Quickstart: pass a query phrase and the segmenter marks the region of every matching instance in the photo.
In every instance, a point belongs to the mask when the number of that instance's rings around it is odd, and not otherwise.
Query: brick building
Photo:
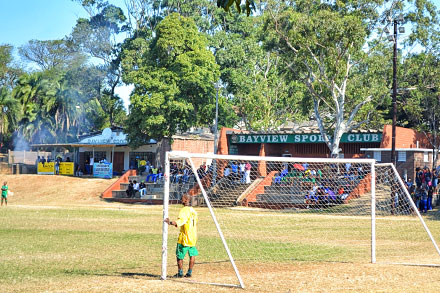
[[[422,167],[426,166],[432,169],[433,161],[433,150],[425,134],[420,133],[414,130],[401,127],[396,127],[396,167],[399,173],[405,180],[409,178],[414,179],[415,171],[416,167]],[[392,125],[385,125],[383,131],[382,141],[379,148],[362,148],[361,151],[367,158],[373,158],[380,163],[387,163],[391,162],[392,130]]]
[[[251,132],[228,128],[223,128],[220,134],[218,150],[218,154],[245,155],[254,155],[296,157],[325,158],[330,156],[330,152],[316,127],[306,127],[292,130],[284,130],[274,133]],[[343,135],[340,145],[342,158],[374,158],[380,163],[391,163],[391,151],[392,129],[391,125],[385,125],[382,131],[378,130],[361,130]],[[396,142],[397,170],[403,178],[413,178],[415,167],[432,166],[432,149],[426,136],[411,129],[397,127],[396,134]]]

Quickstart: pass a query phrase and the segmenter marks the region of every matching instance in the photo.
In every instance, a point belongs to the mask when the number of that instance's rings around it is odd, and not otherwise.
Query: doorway
[[[121,174],[124,170],[124,152],[114,152],[114,158],[113,167],[113,171]]]

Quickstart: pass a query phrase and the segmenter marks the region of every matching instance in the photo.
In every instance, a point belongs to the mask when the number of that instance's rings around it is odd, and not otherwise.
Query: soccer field
[[[1,234],[0,268],[1,272],[0,283],[3,292],[133,292],[165,292],[182,291],[186,292],[235,291],[240,289],[195,283],[219,281],[236,285],[237,280],[221,246],[206,208],[197,208],[199,215],[199,253],[191,281],[176,279],[160,281],[162,234],[162,207],[98,203],[93,205],[72,206],[16,204],[0,210]],[[272,292],[317,291],[400,291],[414,292],[420,290],[433,292],[440,290],[439,267],[411,266],[369,263],[369,247],[360,243],[368,243],[369,234],[352,231],[353,219],[343,216],[337,225],[324,219],[332,217],[310,214],[304,214],[261,212],[253,215],[253,221],[245,223],[247,233],[241,228],[234,231],[234,225],[229,225],[229,230],[225,232],[227,238],[234,238],[231,248],[247,290]],[[176,272],[174,249],[178,230],[170,226],[168,276]],[[231,223],[242,223],[247,212],[232,210],[220,210],[219,220],[228,218]],[[263,226],[275,224],[271,231],[270,239],[278,239],[280,243],[289,244],[278,248],[265,242]],[[401,223],[407,219],[389,220],[384,226],[392,229],[395,241],[402,237],[402,230],[392,228],[390,221]],[[429,247],[414,247],[413,254],[431,257],[432,253],[423,251]],[[170,207],[170,218],[176,218],[180,205]],[[287,226],[297,227],[297,233],[286,233]],[[260,239],[259,243],[249,246],[250,239]],[[328,242],[333,236],[334,240],[327,244],[322,242],[322,234]],[[368,228],[368,218],[359,217],[358,221],[364,221]],[[433,229],[438,236],[439,226],[436,222]],[[405,258],[409,251],[402,251],[399,255]],[[384,245],[393,248],[393,242]]]

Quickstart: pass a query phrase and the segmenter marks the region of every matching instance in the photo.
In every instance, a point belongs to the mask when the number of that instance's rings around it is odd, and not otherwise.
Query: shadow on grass
[[[134,273],[124,272],[119,274],[123,277],[137,278],[135,277],[148,277],[158,279],[160,279],[161,276],[157,274],[143,273]]]

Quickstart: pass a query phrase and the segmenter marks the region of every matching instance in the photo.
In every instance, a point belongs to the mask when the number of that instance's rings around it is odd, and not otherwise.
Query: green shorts
[[[185,258],[186,253],[188,253],[190,257],[199,255],[198,254],[198,251],[196,247],[194,246],[183,246],[182,244],[178,243],[176,249],[176,255],[179,260],[180,258],[180,260]]]
[[[7,199],[7,194],[3,195],[2,193],[1,198],[3,198]]]

